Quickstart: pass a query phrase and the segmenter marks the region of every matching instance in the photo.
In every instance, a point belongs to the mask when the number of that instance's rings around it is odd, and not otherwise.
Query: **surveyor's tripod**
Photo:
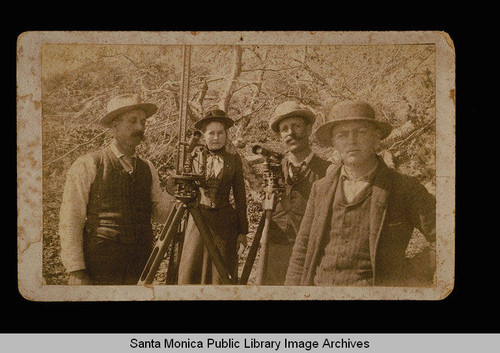
[[[233,278],[227,269],[223,259],[213,240],[213,237],[210,229],[206,224],[202,216],[198,205],[199,197],[199,189],[196,183],[202,177],[196,176],[184,176],[180,175],[173,177],[176,185],[176,190],[174,195],[176,198],[176,202],[168,217],[139,280],[138,285],[146,285],[151,284],[169,247],[173,242],[178,232],[179,227],[183,219],[187,212],[192,216],[193,220],[201,235],[205,246],[213,263],[214,264],[223,284],[237,284],[237,278]],[[173,251],[171,251],[170,256],[174,256]],[[169,266],[171,270],[174,267]]]
[[[263,166],[263,184],[265,195],[263,202],[263,213],[260,220],[241,275],[240,277],[239,284],[247,284],[250,273],[252,269],[259,246],[261,245],[257,270],[256,284],[259,285],[265,284],[265,277],[267,269],[268,259],[268,250],[269,230],[276,203],[279,199],[283,191],[282,183],[281,160],[283,157],[281,154],[267,150],[257,145],[252,148],[254,153],[262,155],[265,159]]]
[[[176,169],[175,174],[172,178],[174,182],[176,203],[170,213],[137,284],[142,285],[147,285],[152,283],[168,249],[171,245],[169,268],[167,272],[167,283],[175,283],[176,279],[177,268],[174,257],[174,243],[178,240],[183,219],[188,212],[192,217],[202,237],[205,246],[223,284],[237,284],[237,278],[233,278],[225,266],[223,258],[213,240],[210,228],[206,224],[202,217],[198,204],[200,196],[198,182],[205,179],[206,149],[201,145],[199,166],[201,166],[197,171],[193,170],[194,153],[199,149],[198,141],[201,136],[200,131],[195,131],[188,142],[185,141],[189,91],[191,46],[185,45],[183,49],[183,66],[181,82],[179,121],[179,132],[177,146]],[[177,241],[179,257],[182,250],[182,241]]]
[[[275,153],[271,154],[257,145],[253,152],[264,155],[265,159],[263,170],[263,182],[265,197],[263,204],[264,211],[258,226],[239,281],[230,274],[218,249],[213,241],[213,236],[211,230],[206,224],[201,214],[198,204],[200,192],[197,182],[203,179],[204,175],[187,174],[173,176],[176,187],[175,195],[176,201],[162,230],[139,280],[138,285],[146,285],[151,284],[169,247],[171,247],[167,278],[175,278],[175,275],[168,272],[177,270],[174,259],[174,242],[179,233],[180,226],[187,212],[191,215],[202,237],[205,246],[223,284],[238,284],[243,285],[247,284],[260,244],[261,246],[256,281],[257,285],[265,284],[265,274],[267,269],[268,251],[268,235],[270,224],[276,203],[283,190],[281,172],[280,155]],[[193,161],[188,161],[186,167]]]

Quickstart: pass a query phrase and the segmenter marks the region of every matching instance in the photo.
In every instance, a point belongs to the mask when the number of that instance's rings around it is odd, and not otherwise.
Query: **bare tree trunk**
[[[233,67],[231,75],[227,83],[227,86],[225,92],[221,96],[219,104],[219,108],[226,112],[228,111],[230,101],[232,97],[236,82],[241,73],[242,61],[242,48],[239,46],[233,46]]]
[[[236,84],[242,70],[242,50],[241,46],[233,46],[233,68],[225,90],[221,96],[218,107],[227,113]],[[257,176],[253,172],[249,163],[243,155],[239,154],[242,160],[244,176],[249,185],[251,194],[255,197],[257,192],[261,186],[261,182]],[[228,141],[227,147],[228,151],[237,152],[237,149],[231,141]]]
[[[255,104],[259,95],[261,91],[264,74],[264,70],[260,70],[258,78],[258,81],[254,83],[256,89],[253,94],[252,97],[249,107],[250,108],[246,110],[243,115],[240,119],[241,123],[240,124],[240,131],[246,129],[250,121],[252,114],[255,110]]]

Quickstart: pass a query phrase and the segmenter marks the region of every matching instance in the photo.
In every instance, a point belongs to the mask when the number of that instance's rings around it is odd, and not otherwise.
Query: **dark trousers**
[[[291,224],[288,223],[285,230],[281,229],[276,222],[272,221],[269,230],[268,255],[267,267],[265,273],[265,277],[264,284],[269,285],[284,285],[284,284],[289,262],[294,244],[294,240],[296,236]]]
[[[152,247],[152,243],[141,243],[127,244],[118,242],[95,236],[86,236],[84,243],[84,254],[87,271],[94,285],[136,285],[151,253]]]

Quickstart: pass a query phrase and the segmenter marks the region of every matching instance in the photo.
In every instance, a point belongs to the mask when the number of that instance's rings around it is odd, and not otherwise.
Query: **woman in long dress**
[[[201,195],[199,207],[204,221],[211,230],[214,242],[217,247],[232,278],[237,278],[238,270],[238,249],[240,244],[246,246],[247,240],[248,226],[246,196],[241,157],[236,153],[229,152],[225,149],[228,134],[227,130],[235,123],[221,110],[216,109],[211,111],[202,119],[195,124],[195,128],[202,131],[208,152],[206,160],[206,178],[201,184],[200,191]],[[217,271],[210,258],[198,229],[190,215],[187,222],[183,248],[179,265],[178,284],[218,284],[222,283]],[[230,204],[230,195],[231,189],[233,193],[234,207]]]

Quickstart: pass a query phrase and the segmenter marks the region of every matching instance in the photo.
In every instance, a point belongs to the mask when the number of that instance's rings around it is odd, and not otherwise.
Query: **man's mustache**
[[[144,140],[145,136],[143,131],[137,131],[133,133],[130,135],[133,137],[141,138],[139,139]]]

